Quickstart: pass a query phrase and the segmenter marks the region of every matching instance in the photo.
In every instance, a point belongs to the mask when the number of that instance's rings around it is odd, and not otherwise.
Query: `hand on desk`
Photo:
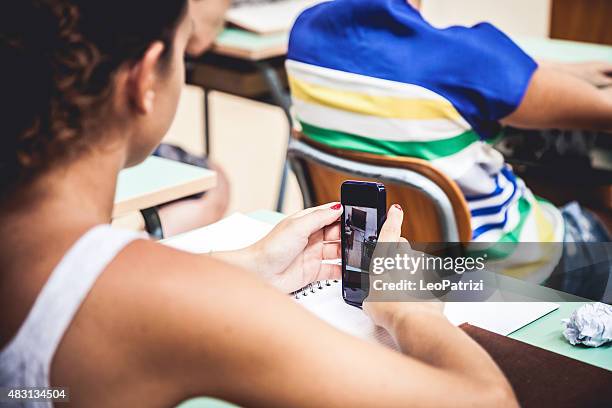
[[[594,86],[601,88],[612,86],[612,63],[595,61],[590,62],[570,63],[559,63],[545,62],[544,65],[548,65],[555,69],[572,75],[576,77],[580,78]]]

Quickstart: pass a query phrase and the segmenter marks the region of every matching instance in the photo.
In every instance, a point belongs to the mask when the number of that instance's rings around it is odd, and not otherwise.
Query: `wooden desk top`
[[[209,190],[216,185],[216,173],[210,170],[170,160],[152,156],[139,165],[122,171],[119,175],[115,197],[115,205],[113,213],[113,218],[127,213],[155,206]]]

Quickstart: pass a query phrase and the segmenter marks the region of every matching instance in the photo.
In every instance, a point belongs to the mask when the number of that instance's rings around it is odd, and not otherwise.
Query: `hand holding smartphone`
[[[380,231],[386,219],[386,193],[385,186],[380,183],[357,181],[345,181],[341,187],[341,202],[344,208],[341,224],[342,262],[342,294],[346,303],[361,308],[364,300],[368,295],[369,283],[369,268]]]

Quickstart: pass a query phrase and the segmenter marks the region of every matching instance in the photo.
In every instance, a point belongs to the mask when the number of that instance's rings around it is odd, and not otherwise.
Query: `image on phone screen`
[[[344,209],[344,219],[345,250],[346,268],[348,272],[368,273],[369,267],[374,249],[377,241],[378,231],[377,209],[365,207],[346,205]]]
[[[378,183],[359,181],[345,181],[342,186],[341,196],[344,209],[342,220],[342,283],[343,297],[346,302],[360,308],[369,291],[369,269],[378,239],[378,235],[386,215],[386,193],[384,185]]]

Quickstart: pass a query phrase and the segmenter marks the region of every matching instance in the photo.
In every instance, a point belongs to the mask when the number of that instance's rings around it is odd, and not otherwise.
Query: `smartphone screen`
[[[341,191],[341,200],[344,210],[341,223],[342,233],[342,289],[344,301],[359,308],[368,294],[369,282],[369,267],[380,230],[386,218],[386,193],[384,185],[379,183],[356,181],[347,181],[342,184]]]

